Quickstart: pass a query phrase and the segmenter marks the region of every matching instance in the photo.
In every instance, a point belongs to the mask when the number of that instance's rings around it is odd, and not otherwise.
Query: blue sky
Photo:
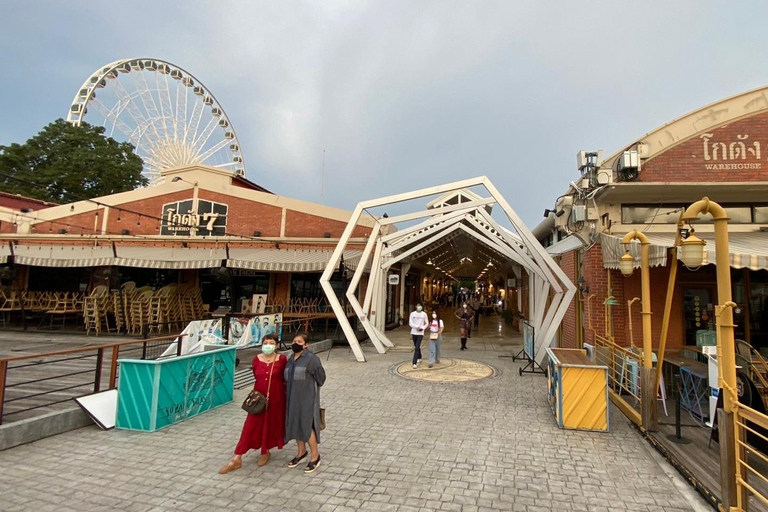
[[[67,2],[0,0],[0,37],[2,112],[0,116],[0,144],[24,141],[50,121],[64,116],[81,83],[94,71],[108,62],[129,57],[154,57],[173,62],[194,74],[217,96],[237,130],[250,179],[280,194],[350,209],[359,201],[480,175],[488,175],[531,228],[542,219],[541,214],[576,176],[576,151],[603,149],[609,154],[656,127],[700,106],[768,83],[764,54],[768,48],[767,6],[760,2],[482,2],[432,1],[400,2],[239,2],[235,1]],[[325,194],[320,196],[323,149],[326,153]]]

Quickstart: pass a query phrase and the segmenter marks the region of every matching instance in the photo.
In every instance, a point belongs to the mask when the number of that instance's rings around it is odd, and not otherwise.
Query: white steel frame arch
[[[389,218],[377,219],[345,295],[376,350],[381,353],[394,346],[384,333],[385,315],[381,314],[386,304],[387,275],[391,267],[400,261],[409,266],[408,259],[428,248],[444,243],[446,239],[463,234],[490,248],[525,269],[531,279],[529,285],[531,316],[529,322],[534,326],[535,358],[540,363],[545,356],[545,348],[550,346],[576,290],[575,286],[541,245],[487,177],[480,177],[362,202],[357,205],[320,280],[321,285],[349,343],[358,361],[366,360],[343,306],[330,285],[331,274],[337,269],[343,253],[364,210],[440,194],[463,191],[470,197],[479,197],[465,189],[478,186],[484,187],[491,196],[449,206],[444,205]],[[500,227],[485,208],[494,204],[500,207],[518,234]],[[398,232],[383,234],[385,226],[426,218],[422,222]],[[355,294],[369,261],[371,270],[362,303]]]

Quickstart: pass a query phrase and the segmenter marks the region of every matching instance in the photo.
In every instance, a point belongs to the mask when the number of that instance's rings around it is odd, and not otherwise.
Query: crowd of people
[[[495,293],[474,293],[467,291],[458,291],[454,293],[447,292],[440,295],[433,296],[433,300],[434,304],[443,307],[459,307],[465,303],[476,305],[475,311],[477,312],[482,308],[496,308],[502,300],[501,294]],[[426,301],[422,294],[422,304]]]
[[[439,363],[442,348],[443,334],[445,326],[438,307],[433,308],[429,315],[424,310],[423,304],[418,303],[409,317],[409,323],[414,349],[412,364],[414,369],[418,368],[422,361],[422,352],[421,347],[425,334],[429,333],[429,352],[428,367],[432,368],[434,364]],[[471,337],[472,327],[479,327],[479,320],[482,306],[478,297],[474,297],[469,301],[465,301],[453,312],[458,321],[459,334],[461,345],[460,350],[467,350],[467,340]]]

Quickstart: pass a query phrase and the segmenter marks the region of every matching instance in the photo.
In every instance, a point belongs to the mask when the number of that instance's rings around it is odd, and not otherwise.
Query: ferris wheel
[[[236,133],[222,106],[202,83],[187,71],[168,62],[156,59],[139,58],[115,61],[97,70],[84,82],[71,104],[67,120],[78,126],[82,121],[106,127],[106,135],[131,142],[144,162],[144,174],[152,185],[162,182],[160,172],[164,169],[195,164],[203,164],[230,170],[239,175],[245,175],[244,163]]]

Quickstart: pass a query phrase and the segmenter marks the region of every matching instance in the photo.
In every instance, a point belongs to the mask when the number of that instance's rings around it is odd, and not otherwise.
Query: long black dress
[[[320,401],[319,388],[325,383],[326,375],[320,360],[316,355],[306,349],[297,361],[294,354],[290,357],[284,371],[287,403],[285,436],[286,442],[293,439],[308,442],[313,428],[314,428],[318,444],[320,440],[320,421],[319,417]]]

